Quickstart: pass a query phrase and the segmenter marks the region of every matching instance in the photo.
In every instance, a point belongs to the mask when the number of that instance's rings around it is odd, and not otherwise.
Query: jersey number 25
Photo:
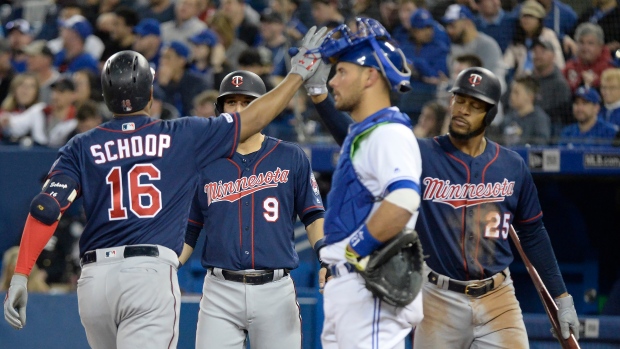
[[[160,180],[160,171],[153,164],[137,164],[127,172],[129,205],[129,209],[139,218],[151,218],[156,216],[162,208],[162,204],[161,191],[151,183],[144,184],[140,183],[140,177],[145,176],[150,180]],[[127,219],[127,208],[123,202],[124,198],[123,191],[123,178],[121,168],[117,166],[112,168],[106,177],[107,184],[110,185],[111,207],[108,211],[109,215],[109,220],[116,220]]]

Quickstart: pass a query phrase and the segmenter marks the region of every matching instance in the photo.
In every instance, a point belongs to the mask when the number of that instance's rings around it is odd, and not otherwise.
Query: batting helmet
[[[367,67],[372,67],[380,71],[388,81],[392,90],[399,92],[406,92],[411,89],[410,82],[411,71],[407,63],[406,57],[387,31],[376,19],[357,17],[356,22],[357,31],[353,32],[346,24],[342,24],[328,33],[318,51],[326,63],[348,62]]]
[[[101,79],[103,94],[105,102],[110,111],[116,114],[127,114],[144,109],[148,104],[151,98],[151,91],[153,84],[154,74],[146,58],[139,53],[134,51],[127,50],[121,51],[111,56],[106,62],[102,70]]]
[[[266,88],[264,83],[260,76],[250,71],[239,70],[230,73],[224,77],[220,85],[219,94],[215,104],[216,112],[222,113],[224,109],[224,102],[225,96],[232,95],[245,95],[258,98],[259,97],[266,93]]]
[[[491,105],[485,116],[485,121],[486,125],[490,125],[497,113],[498,109],[498,105],[501,95],[501,85],[499,80],[495,74],[489,70],[481,67],[472,67],[463,70],[458,75],[450,92],[470,96],[479,99]]]

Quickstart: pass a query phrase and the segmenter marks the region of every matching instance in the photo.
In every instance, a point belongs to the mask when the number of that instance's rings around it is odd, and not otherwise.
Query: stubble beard
[[[465,141],[475,137],[481,134],[485,131],[486,127],[487,126],[483,124],[478,128],[474,130],[469,132],[463,133],[457,131],[453,128],[452,123],[450,123],[449,128],[449,133],[452,137],[456,139]]]

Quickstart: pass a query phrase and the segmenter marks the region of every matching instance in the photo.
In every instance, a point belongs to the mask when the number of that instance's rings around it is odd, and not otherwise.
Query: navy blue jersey
[[[542,218],[542,213],[533,179],[524,161],[517,153],[488,140],[485,151],[477,157],[472,157],[458,150],[446,135],[428,139],[418,139],[423,164],[421,180],[422,201],[416,228],[419,234],[425,253],[430,256],[426,260],[429,267],[438,273],[460,280],[480,279],[492,276],[506,268],[512,262],[513,256],[508,242],[510,224],[514,224],[517,231],[520,224],[533,223]]]
[[[171,121],[162,121],[143,116],[129,116],[116,118],[92,130],[74,137],[59,151],[59,155],[50,172],[49,177],[59,173],[68,175],[78,183],[88,221],[80,240],[80,254],[94,249],[133,244],[159,244],[181,253],[189,209],[195,190],[199,169],[217,159],[232,156],[237,146],[240,133],[239,114],[222,114],[222,116],[211,118],[188,117]]]
[[[205,268],[216,267],[230,270],[296,268],[299,260],[294,243],[294,225],[298,215],[302,220],[310,214],[323,213],[324,209],[318,188],[308,158],[299,146],[266,136],[259,151],[245,155],[235,153],[233,157],[228,159],[219,159],[201,171],[198,189],[190,214],[190,224],[196,226],[204,225],[205,245],[201,263]]]

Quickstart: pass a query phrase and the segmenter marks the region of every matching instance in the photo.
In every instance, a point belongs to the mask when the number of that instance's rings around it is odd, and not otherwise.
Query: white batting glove
[[[316,73],[311,76],[308,80],[304,82],[304,86],[309,96],[314,96],[328,93],[327,82],[328,77],[331,69],[331,65],[327,64],[320,60],[318,66]]]
[[[568,296],[560,298],[555,299],[555,303],[557,304],[558,308],[558,319],[560,326],[561,334],[564,339],[568,339],[570,335],[570,331],[572,330],[573,334],[578,341],[579,337],[580,324],[576,312],[574,305],[572,296],[568,294]]]
[[[5,319],[14,329],[22,329],[26,323],[26,306],[28,297],[27,286],[28,278],[23,275],[15,274],[11,280],[9,289],[7,292],[4,304],[4,311]]]
[[[305,82],[307,80],[317,71],[321,56],[319,53],[308,53],[308,51],[315,50],[322,44],[324,36],[328,28],[323,27],[317,31],[315,26],[313,26],[304,37],[302,41],[302,45],[296,55],[292,57],[290,74],[299,74]]]

